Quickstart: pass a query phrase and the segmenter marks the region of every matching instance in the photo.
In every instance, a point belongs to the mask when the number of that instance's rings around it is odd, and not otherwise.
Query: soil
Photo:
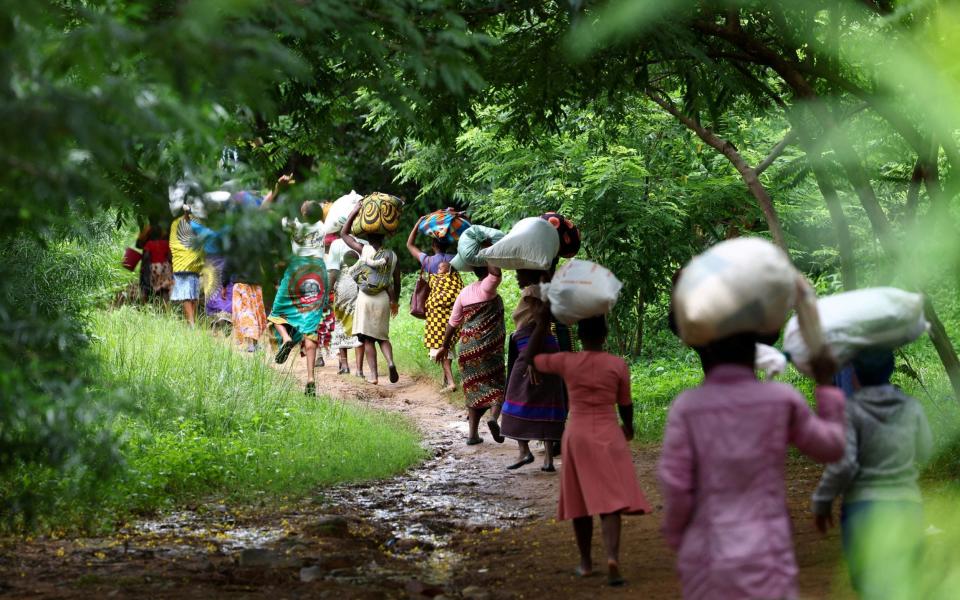
[[[504,468],[517,459],[515,443],[496,444],[484,430],[482,445],[466,446],[466,412],[438,391],[438,383],[402,377],[397,384],[368,385],[351,375],[337,376],[335,363],[317,370],[317,391],[337,399],[400,412],[416,423],[433,458],[406,473],[384,481],[334,486],[288,507],[264,509],[206,504],[130,525],[111,537],[79,539],[19,539],[0,542],[0,596],[15,598],[203,598],[227,596],[245,598],[468,598],[473,600],[534,597],[588,599],[628,597],[679,598],[680,592],[673,556],[659,535],[660,501],[654,476],[659,446],[635,444],[634,460],[641,483],[656,510],[650,515],[624,518],[620,567],[628,583],[624,588],[608,588],[602,575],[579,580],[572,572],[578,561],[571,527],[554,519],[559,475],[539,470],[542,449],[536,449],[537,462],[513,472]],[[793,518],[802,598],[852,598],[842,570],[836,531],[824,538],[814,532],[807,511],[809,495],[819,477],[820,467],[794,456],[788,463],[789,506]],[[302,379],[303,360],[293,356],[286,368]],[[602,558],[597,526],[594,557]]]

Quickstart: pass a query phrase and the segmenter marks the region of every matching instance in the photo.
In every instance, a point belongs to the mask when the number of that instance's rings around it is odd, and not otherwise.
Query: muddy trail
[[[109,538],[6,541],[0,549],[0,596],[22,598],[203,598],[227,596],[245,598],[452,598],[487,599],[549,597],[572,598],[679,598],[673,555],[663,543],[659,533],[660,510],[654,475],[658,447],[636,446],[635,463],[641,483],[657,510],[652,515],[624,518],[621,568],[629,583],[622,589],[607,588],[602,577],[579,579],[572,574],[578,558],[569,524],[554,521],[558,474],[541,472],[538,462],[513,472],[504,468],[516,459],[515,443],[495,444],[486,431],[482,445],[466,446],[466,411],[438,392],[436,383],[404,377],[396,384],[371,386],[352,376],[337,376],[335,364],[317,370],[317,391],[338,399],[402,413],[416,424],[431,455],[422,465],[388,480],[328,487],[293,505],[268,510],[205,504],[133,524]],[[806,515],[807,499],[819,475],[819,467],[798,459],[789,464],[789,485],[803,598],[847,597],[847,585],[837,574],[839,543],[834,535],[824,539],[813,533]],[[303,360],[295,357],[286,368],[302,378]],[[594,558],[602,557],[597,530],[594,542]]]

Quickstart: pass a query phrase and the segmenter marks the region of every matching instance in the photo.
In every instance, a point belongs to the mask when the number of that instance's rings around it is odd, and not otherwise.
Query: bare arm
[[[401,287],[401,279],[399,265],[395,264],[393,271],[393,283],[389,290],[389,294],[391,306],[391,312],[394,317],[398,314],[398,306]]]
[[[406,242],[406,246],[408,251],[415,260],[420,261],[421,250],[415,245],[415,240],[418,230],[419,225],[423,220],[422,216],[413,227]]]
[[[354,239],[350,233],[355,219],[360,210],[361,206],[359,202],[351,212],[346,221],[341,229],[340,234],[341,239],[345,242],[350,249],[361,255],[363,251],[363,245]]]
[[[282,189],[295,183],[292,173],[288,175],[282,175],[277,181],[272,191],[266,196],[261,204],[260,208],[265,209],[269,208],[270,204],[274,202]]]

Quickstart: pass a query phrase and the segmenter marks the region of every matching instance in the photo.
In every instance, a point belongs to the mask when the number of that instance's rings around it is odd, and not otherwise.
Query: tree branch
[[[797,138],[795,130],[791,129],[785,135],[771,150],[769,154],[754,168],[755,174],[758,176],[770,166],[779,158],[789,145]]]

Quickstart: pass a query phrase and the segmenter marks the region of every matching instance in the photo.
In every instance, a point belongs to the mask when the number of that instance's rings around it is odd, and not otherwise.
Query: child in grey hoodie
[[[918,464],[927,460],[932,452],[932,437],[924,411],[919,402],[889,383],[895,366],[892,350],[869,349],[861,352],[852,362],[859,387],[847,401],[846,447],[844,457],[827,467],[813,496],[813,509],[816,528],[824,534],[833,524],[832,502],[842,494],[841,529],[843,548],[853,586],[863,598],[903,597],[904,585],[909,585],[909,571],[919,549],[923,528],[922,501],[918,483]]]

